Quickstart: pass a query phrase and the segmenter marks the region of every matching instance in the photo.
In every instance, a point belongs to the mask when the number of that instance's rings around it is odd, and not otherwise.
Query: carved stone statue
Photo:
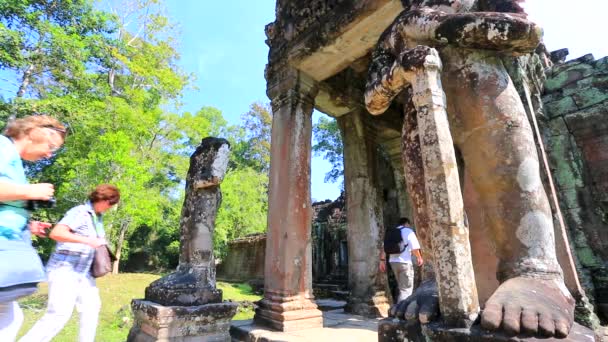
[[[144,300],[133,300],[134,324],[127,340],[131,342],[170,341],[230,341],[228,332],[231,318],[235,315],[238,304],[230,302],[222,302],[222,292],[216,288],[215,267],[213,255],[213,235],[216,217],[221,201],[220,184],[224,177],[228,164],[230,148],[227,140],[218,138],[209,137],[203,139],[191,157],[186,182],[186,190],[180,223],[180,256],[179,265],[176,271],[152,283],[146,288]]]
[[[213,254],[213,234],[217,212],[221,201],[220,183],[223,179],[228,164],[230,147],[226,139],[210,138],[205,138],[191,157],[190,166],[186,181],[186,192],[180,222],[180,254],[179,265],[176,271],[150,284],[146,291],[146,299],[165,305],[199,305],[210,303],[221,302],[222,298],[221,291],[216,290],[215,265]]]
[[[567,336],[573,324],[574,300],[566,288],[556,256],[552,213],[540,176],[539,161],[532,131],[521,100],[500,58],[504,54],[515,55],[533,52],[539,43],[542,35],[540,28],[526,19],[516,0],[403,0],[405,10],[383,34],[373,55],[365,94],[367,107],[371,114],[382,114],[396,96],[409,87],[413,89],[413,97],[402,102],[414,102],[405,108],[404,155],[407,186],[415,205],[415,221],[421,242],[436,273],[426,271],[422,284],[414,294],[391,309],[391,314],[400,318],[417,319],[425,323],[437,316],[442,294],[437,295],[437,287],[455,285],[436,283],[443,271],[439,263],[446,252],[437,227],[430,229],[439,214],[433,203],[451,199],[442,192],[453,193],[455,189],[429,188],[424,181],[437,175],[428,173],[431,167],[450,176],[453,166],[421,154],[420,146],[432,144],[447,147],[451,142],[439,139],[428,131],[431,126],[421,124],[421,107],[430,113],[445,108],[455,151],[464,172],[470,176],[486,216],[491,243],[499,260],[497,276],[500,286],[482,307],[481,324],[486,329],[503,331],[509,334],[527,333],[559,337]],[[463,228],[464,214],[445,206],[441,208],[454,214],[444,228],[455,239],[468,236]],[[429,86],[430,99],[425,108],[421,103],[427,81],[421,77],[428,68],[435,68],[441,74],[434,84],[445,92],[445,96]],[[471,303],[477,298],[473,288]],[[468,312],[475,314],[474,303]]]

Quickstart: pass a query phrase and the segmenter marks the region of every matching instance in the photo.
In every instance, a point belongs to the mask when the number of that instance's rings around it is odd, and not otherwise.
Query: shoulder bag
[[[112,271],[112,263],[117,259],[105,243],[104,245],[98,246],[95,250],[94,258],[91,267],[91,273],[93,277],[98,278],[104,276]],[[91,215],[95,228],[96,232],[96,236],[99,237],[101,228],[99,223],[95,214]]]
[[[46,273],[42,263],[36,251],[32,246],[29,237],[22,240],[0,240],[0,303],[10,302],[22,297],[30,295],[36,292],[38,283],[46,280]]]

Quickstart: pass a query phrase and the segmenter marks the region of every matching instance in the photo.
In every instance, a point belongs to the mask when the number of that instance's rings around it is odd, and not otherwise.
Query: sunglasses
[[[56,127],[52,125],[43,125],[38,127],[45,128],[55,131],[59,133],[63,136],[67,133],[67,130]]]
[[[44,125],[38,127],[48,129],[58,133],[61,134],[62,138],[64,137],[67,131],[64,129],[58,128],[54,126],[50,125]],[[57,145],[47,140],[47,145],[52,154],[56,152],[60,149],[61,145]]]

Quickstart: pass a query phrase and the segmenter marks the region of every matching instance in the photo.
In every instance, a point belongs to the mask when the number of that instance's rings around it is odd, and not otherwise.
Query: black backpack
[[[394,228],[388,229],[385,234],[384,243],[384,250],[386,254],[401,254],[407,248],[407,243],[401,248],[400,243],[404,240],[402,239],[401,230],[406,227],[400,226]]]

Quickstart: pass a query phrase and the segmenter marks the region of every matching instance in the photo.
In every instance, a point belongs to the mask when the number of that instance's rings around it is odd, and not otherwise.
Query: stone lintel
[[[315,108],[321,112],[326,114],[332,117],[339,117],[347,114],[354,110],[357,106],[347,99],[340,98],[335,96],[329,91],[325,88],[321,88],[318,93],[315,99]]]
[[[547,338],[519,335],[521,336],[507,336],[503,334],[484,330],[478,325],[473,325],[470,329],[462,328],[449,328],[438,322],[425,325],[415,324],[409,324],[405,321],[392,318],[388,318],[381,321],[378,326],[378,342],[428,341],[455,342],[523,342],[528,341],[559,342],[591,342],[595,341],[595,335],[593,331],[577,323],[575,323],[568,337],[563,339],[555,338]]]
[[[392,22],[403,9],[401,1],[389,0],[377,1],[367,1],[357,10],[361,13],[355,16],[357,21],[344,25],[342,33],[334,39],[311,53],[308,47],[316,45],[321,28],[311,31],[290,48],[288,54],[288,59],[294,67],[305,72],[318,81],[322,81],[336,74],[372,50],[381,34]]]
[[[131,304],[134,317],[134,324],[129,334],[127,341],[132,342],[159,342],[178,341],[183,342],[206,341],[220,341],[225,342],[230,341],[229,331],[231,319],[236,313],[238,303],[227,302],[194,306],[165,306],[149,301],[135,299]]]

